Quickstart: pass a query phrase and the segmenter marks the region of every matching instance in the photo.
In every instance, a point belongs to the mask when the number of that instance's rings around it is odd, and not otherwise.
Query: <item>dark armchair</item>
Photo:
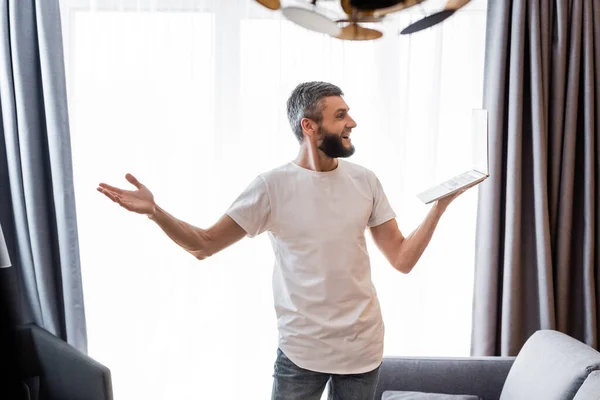
[[[113,400],[111,377],[109,369],[45,330],[33,324],[16,327],[17,361],[21,384],[27,400]]]

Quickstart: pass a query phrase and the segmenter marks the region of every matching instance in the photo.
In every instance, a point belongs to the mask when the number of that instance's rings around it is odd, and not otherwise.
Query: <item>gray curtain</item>
[[[1,221],[4,227],[11,226],[3,232],[14,245],[15,255],[11,254],[12,263],[18,277],[22,308],[22,322],[34,322],[85,352],[87,345],[79,255],[67,106],[65,76],[58,0],[0,0],[0,150],[4,150],[1,167],[8,172],[0,174],[0,196],[9,200],[1,202],[3,207],[9,207],[10,222]]]
[[[0,268],[8,268],[12,266],[8,249],[4,236],[1,223],[0,224]]]
[[[532,332],[539,329],[556,329],[597,348],[599,343],[600,303],[600,54],[600,3],[596,0],[488,1],[488,17],[484,104],[490,113],[490,160],[491,178],[481,186],[478,215],[472,343],[472,355],[516,355]]]

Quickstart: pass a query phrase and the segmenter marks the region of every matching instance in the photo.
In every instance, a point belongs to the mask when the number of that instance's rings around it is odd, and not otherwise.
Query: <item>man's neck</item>
[[[315,147],[317,146],[308,146],[307,144],[303,144],[300,148],[298,155],[294,161],[298,166],[315,171],[322,172],[332,171],[337,168],[338,164],[337,158],[331,158],[327,156],[320,150]]]

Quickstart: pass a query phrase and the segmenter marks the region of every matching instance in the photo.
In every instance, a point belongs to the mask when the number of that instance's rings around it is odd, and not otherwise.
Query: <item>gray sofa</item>
[[[516,357],[416,358],[402,358],[385,357],[381,369],[380,378],[375,399],[386,400],[516,400],[600,400],[600,353],[585,344],[559,332],[548,330],[541,330],[531,336]]]

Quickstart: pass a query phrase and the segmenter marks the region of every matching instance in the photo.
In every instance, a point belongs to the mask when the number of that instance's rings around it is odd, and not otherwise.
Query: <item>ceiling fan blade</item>
[[[455,10],[444,10],[430,15],[411,24],[402,30],[401,33],[403,35],[415,33],[420,31],[431,27],[440,23],[455,13]]]
[[[365,17],[370,17],[374,15],[375,10],[361,10],[354,8],[351,4],[351,0],[341,0],[341,6],[343,10],[352,20],[352,22],[356,22],[361,21]]]
[[[336,22],[312,9],[303,7],[292,6],[282,8],[282,14],[289,20],[304,28],[309,30],[334,36],[338,35],[341,31],[341,29]]]
[[[282,7],[281,6],[280,0],[254,0],[258,3],[271,10],[278,10]]]
[[[345,18],[336,20],[335,22],[339,24],[340,23],[379,23],[383,21],[383,18],[379,17],[365,16],[360,16],[356,18]]]
[[[404,2],[404,0],[350,0],[351,6],[357,9],[362,10],[372,10],[390,7],[395,6],[399,4]]]
[[[346,40],[364,41],[369,40],[374,40],[382,37],[384,35],[381,31],[373,29],[363,27],[355,23],[351,23],[351,24],[341,29],[341,31],[338,35],[334,36],[339,39]]]
[[[461,8],[471,1],[469,0],[448,0],[445,6],[444,10],[457,10]]]
[[[345,13],[350,16],[351,15],[353,14],[353,8],[350,2],[350,0],[340,0],[341,6],[344,12]]]
[[[392,6],[384,8],[376,9],[374,13],[375,16],[384,16],[388,14],[400,11],[416,5],[421,3],[426,0],[405,0]]]
[[[426,17],[411,24],[401,31],[402,35],[415,33],[425,29],[429,28],[442,22],[451,16],[459,9],[466,5],[471,0],[448,0],[443,10],[432,14]]]

